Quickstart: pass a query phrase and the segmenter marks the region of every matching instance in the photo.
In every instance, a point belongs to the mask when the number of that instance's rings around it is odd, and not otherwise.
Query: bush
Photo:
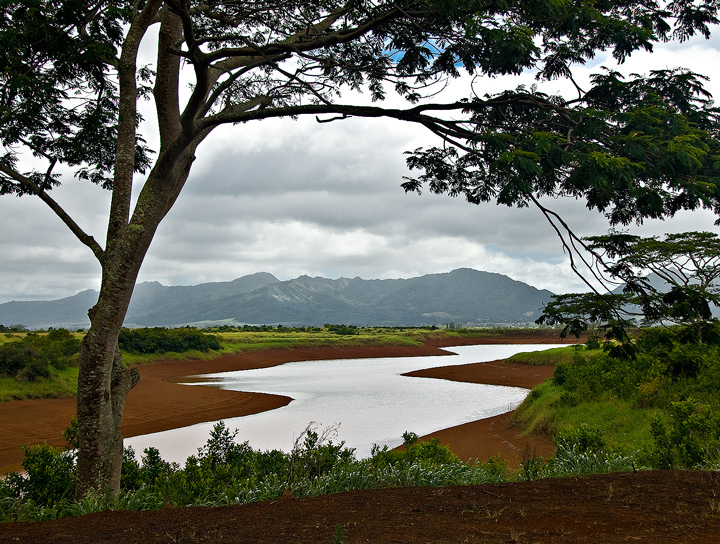
[[[45,444],[37,444],[24,447],[24,458],[22,464],[25,474],[15,473],[8,474],[0,485],[2,495],[43,506],[62,505],[72,500],[74,493],[75,463],[75,454],[70,450],[64,450]]]
[[[339,325],[325,324],[324,327],[329,330],[339,335],[358,335],[359,333],[358,327],[353,325],[348,326],[343,324]]]
[[[403,437],[403,450],[391,450],[385,445],[382,449],[377,446],[372,447],[370,463],[376,467],[420,465],[427,466],[436,466],[461,463],[459,458],[450,450],[449,446],[440,444],[437,438],[432,438],[427,441],[419,441],[416,433],[404,432]]]
[[[651,423],[651,431],[654,441],[654,449],[651,457],[656,468],[664,469],[675,468],[702,468],[709,465],[716,465],[720,460],[720,416],[708,405],[700,403],[691,397],[671,404],[669,425],[665,425],[659,416],[654,417]]]
[[[49,364],[47,360],[40,351],[29,343],[23,340],[19,341],[0,345],[0,372],[11,377],[16,377],[26,366],[31,365],[36,366],[44,363],[45,367]]]
[[[35,333],[29,333],[19,340],[0,345],[0,373],[15,378],[20,381],[35,381],[49,378],[53,368],[60,370],[77,363],[77,355],[80,351],[81,341],[65,329],[52,330],[46,335],[39,335]]]
[[[218,336],[204,333],[196,328],[188,327],[173,329],[168,329],[160,327],[154,328],[132,329],[123,328],[118,339],[120,349],[135,354],[176,352],[180,353],[192,350],[202,351],[217,350],[221,348]]]

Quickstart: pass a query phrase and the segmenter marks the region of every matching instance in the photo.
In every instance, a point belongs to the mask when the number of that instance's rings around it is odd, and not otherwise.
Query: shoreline
[[[484,462],[496,456],[506,462],[508,468],[514,470],[519,468],[524,459],[539,456],[546,459],[554,455],[555,447],[551,438],[534,436],[530,437],[521,436],[522,431],[512,419],[513,411],[440,430],[420,437],[421,441],[436,437],[441,444],[448,444],[453,452],[462,460]],[[438,367],[410,372],[404,375],[493,385],[517,387],[531,389],[554,375],[554,366],[530,366],[496,360],[487,362],[444,367]]]
[[[478,338],[455,338],[431,341],[421,346],[376,346],[299,348],[242,353],[206,360],[160,362],[138,368],[141,378],[139,383],[129,394],[123,419],[123,435],[130,437],[211,421],[252,414],[281,407],[290,402],[289,397],[259,393],[246,393],[203,387],[181,385],[176,382],[190,375],[275,366],[286,362],[331,359],[397,357],[449,354],[441,348],[455,345],[545,343],[558,343],[557,333],[551,334],[524,333]],[[45,442],[56,447],[65,443],[61,433],[77,410],[75,398],[63,399],[42,399],[4,402],[0,411],[0,424],[5,438],[0,448],[0,474],[18,470],[23,456],[22,445]],[[525,450],[544,456],[551,454],[552,444],[549,439],[518,437],[509,413],[431,433],[420,438],[435,437],[449,446],[462,459],[483,461],[498,454],[512,467],[518,466]],[[423,376],[496,385],[513,385],[530,388],[545,380],[536,370],[541,368],[552,373],[552,367],[532,367],[497,362],[475,363],[458,367],[440,367],[419,371]]]

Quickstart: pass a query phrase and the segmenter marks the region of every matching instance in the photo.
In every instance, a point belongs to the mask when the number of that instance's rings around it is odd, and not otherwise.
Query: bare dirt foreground
[[[354,492],[314,498],[303,498],[219,508],[166,509],[142,512],[110,512],[49,522],[0,524],[0,542],[144,544],[176,542],[195,543],[363,543],[604,543],[627,542],[668,543],[720,543],[720,474],[714,472],[647,472],[466,487],[389,489]],[[171,427],[259,411],[285,404],[289,399],[175,385],[173,379],[195,373],[266,366],[290,360],[436,354],[438,345],[427,345],[422,348],[303,350],[268,352],[226,358],[215,361],[159,364],[141,369],[142,381],[128,400],[126,435],[140,434]],[[462,457],[483,459],[498,454],[515,464],[526,447],[546,456],[553,450],[548,441],[522,439],[508,414],[433,433]],[[29,436],[47,436],[46,441],[65,426],[75,407],[71,400],[64,403],[37,403],[38,407],[0,408],[0,423],[5,444],[0,447],[0,466],[20,461],[9,455],[8,439],[27,444]],[[530,387],[552,374],[552,368],[519,367],[499,362],[429,370],[422,373],[441,378]],[[515,342],[534,343],[544,341],[535,336],[513,338]],[[20,426],[11,420],[21,414],[28,418]]]
[[[586,478],[556,479],[522,483],[436,488],[403,488],[353,492],[314,498],[291,499],[229,507],[173,509],[138,512],[109,512],[49,522],[0,525],[0,542],[99,544],[209,543],[213,544],[384,543],[589,543],[714,544],[720,542],[720,474],[704,472],[643,472]],[[338,526],[342,526],[343,538],[336,538]]]

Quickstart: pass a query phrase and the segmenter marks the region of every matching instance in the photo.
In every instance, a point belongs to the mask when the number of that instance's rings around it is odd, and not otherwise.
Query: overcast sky
[[[323,277],[404,278],[466,267],[503,274],[540,288],[562,293],[584,289],[580,280],[573,275],[556,235],[536,209],[511,209],[490,204],[478,206],[448,196],[405,194],[400,185],[407,172],[403,152],[435,143],[421,128],[393,121],[354,119],[324,124],[305,118],[299,121],[275,120],[218,129],[201,146],[187,186],[159,230],[143,266],[139,281],[158,281],[166,285],[190,285],[214,281],[227,281],[260,271],[270,272],[283,281],[304,274]],[[0,206],[0,301],[54,299],[99,287],[100,269],[93,256],[40,201],[27,197],[2,196]],[[687,67],[712,78],[707,88],[720,97],[720,32],[710,40],[695,39],[687,43],[658,46],[652,55],[639,55],[622,67],[625,72],[646,72],[649,68]],[[110,194],[94,186],[68,179],[53,195],[87,232],[103,243]],[[585,210],[582,202],[548,202],[580,235],[604,234],[608,227],[602,215]],[[692,212],[669,221],[648,223],[632,230],[644,235],[685,230],[716,230],[711,212]],[[533,78],[529,77],[475,84],[480,92],[493,92]],[[604,56],[576,72],[580,82],[610,60]],[[449,92],[465,95],[467,80],[459,80]],[[561,82],[550,82],[541,88],[549,93],[563,89]]]

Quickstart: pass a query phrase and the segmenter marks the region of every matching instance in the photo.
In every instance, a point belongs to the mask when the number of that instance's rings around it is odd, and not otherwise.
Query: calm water
[[[192,385],[218,387],[239,391],[281,394],[295,399],[285,407],[253,415],[225,420],[229,429],[239,429],[238,440],[247,440],[254,449],[278,449],[289,451],[298,436],[311,421],[324,428],[337,425],[337,433],[333,441],[345,440],[347,446],[355,448],[358,457],[368,456],[373,444],[396,446],[402,442],[401,434],[407,430],[421,435],[452,426],[500,414],[515,408],[526,397],[527,389],[455,382],[428,378],[406,377],[401,374],[420,369],[496,360],[521,351],[547,350],[555,345],[488,345],[452,347],[446,349],[456,355],[442,356],[315,361],[289,363],[271,368],[203,375],[204,381]],[[164,459],[181,463],[205,443],[214,423],[210,422],[153,434],[126,439],[125,444],[133,447],[138,454],[150,446],[158,448]]]

